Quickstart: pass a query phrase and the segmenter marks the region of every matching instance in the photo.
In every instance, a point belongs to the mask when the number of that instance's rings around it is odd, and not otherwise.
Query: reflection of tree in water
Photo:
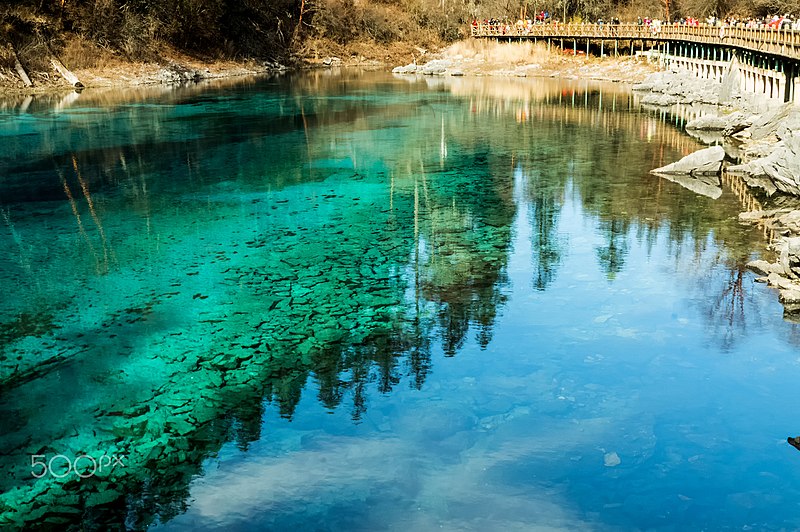
[[[736,338],[746,336],[748,320],[746,319],[745,306],[747,295],[743,285],[745,269],[741,265],[736,268],[729,270],[726,275],[721,276],[721,287],[716,293],[710,294],[709,303],[706,311],[708,320],[712,330],[718,338],[720,348],[726,351],[731,349]],[[757,306],[753,304],[753,311],[758,312]]]
[[[609,221],[600,221],[600,231],[604,236],[606,241],[605,245],[596,249],[596,254],[601,268],[609,280],[613,280],[623,269],[630,246],[628,242],[628,231],[630,226],[630,222],[623,218],[613,218]]]
[[[367,385],[374,382],[379,393],[389,393],[401,381],[402,375],[398,364],[405,357],[408,361],[408,372],[421,388],[430,365],[430,355],[427,344],[427,337],[419,339],[408,337],[405,330],[379,332],[373,335],[362,345],[352,345],[339,349],[328,347],[314,356],[312,368],[319,389],[318,398],[321,404],[331,411],[339,407],[349,392],[352,398],[351,414],[354,421],[359,421],[367,410]],[[301,387],[305,385],[305,380],[298,383]]]
[[[271,377],[265,384],[264,394],[277,406],[281,416],[291,418],[312,374],[320,403],[332,411],[348,403],[353,421],[359,421],[366,412],[369,389],[388,394],[407,377],[410,386],[420,389],[432,368],[431,357],[436,338],[440,339],[442,349],[447,356],[454,356],[463,347],[470,332],[474,330],[477,343],[484,348],[489,344],[498,310],[506,300],[503,290],[507,283],[506,267],[511,239],[511,222],[516,214],[509,183],[503,183],[504,175],[496,179],[488,169],[481,168],[487,177],[471,184],[469,173],[420,175],[400,184],[393,200],[395,205],[408,202],[398,209],[409,209],[399,226],[406,235],[397,257],[408,262],[402,284],[391,280],[367,279],[363,282],[375,289],[386,283],[401,304],[392,313],[372,316],[368,335],[359,341],[344,340],[324,343],[312,353],[307,364],[292,356],[276,358],[271,362]],[[349,247],[360,237],[365,248],[377,249],[369,233],[348,233]],[[354,275],[338,272],[344,282]],[[398,249],[394,235],[388,248]],[[355,261],[351,267],[358,271],[362,263]],[[315,312],[325,314],[323,304]],[[365,295],[364,304],[368,306],[370,299]]]
[[[424,187],[420,207],[420,235],[413,260],[414,275],[418,278],[416,298],[422,297],[434,304],[444,351],[447,356],[453,356],[462,348],[471,329],[476,328],[476,339],[482,348],[487,347],[492,337],[492,330],[499,308],[507,301],[503,290],[508,282],[506,268],[511,242],[511,223],[515,215],[511,180],[501,172],[492,171],[492,157],[480,156],[460,174],[468,177],[464,180],[444,178],[436,182],[436,189]]]
[[[738,341],[748,336],[749,324],[758,324],[761,320],[759,306],[753,297],[752,286],[745,283],[746,269],[744,265],[748,257],[740,257],[737,261],[717,254],[713,259],[719,265],[710,269],[697,280],[697,288],[701,296],[695,299],[699,305],[701,314],[706,322],[706,329],[709,336],[722,351],[730,351]]]
[[[535,270],[533,282],[533,287],[537,290],[544,291],[555,278],[564,253],[558,231],[558,224],[563,203],[564,183],[563,172],[559,172],[552,176],[542,174],[547,170],[535,169],[527,175],[528,221],[531,227],[533,261]]]

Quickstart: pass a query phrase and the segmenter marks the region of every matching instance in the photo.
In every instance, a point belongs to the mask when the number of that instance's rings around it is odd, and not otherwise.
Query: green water
[[[0,291],[0,526],[95,530],[144,528],[244,530],[510,529],[793,528],[800,525],[798,454],[784,440],[797,429],[796,400],[788,392],[800,376],[797,326],[784,322],[774,293],[755,282],[743,265],[767,246],[760,231],[738,225],[739,199],[726,187],[716,201],[647,173],[699,147],[663,117],[641,110],[626,88],[537,80],[418,80],[349,72],[308,74],[211,86],[73,96],[67,101],[37,101],[0,112]]]

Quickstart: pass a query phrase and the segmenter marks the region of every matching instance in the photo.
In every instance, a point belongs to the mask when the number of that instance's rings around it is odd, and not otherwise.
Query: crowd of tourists
[[[678,25],[697,26],[710,26],[723,28],[734,27],[790,30],[800,31],[800,18],[786,14],[782,16],[777,15],[765,18],[750,18],[729,17],[722,19],[715,16],[711,16],[703,20],[691,17],[676,18],[672,24]],[[495,27],[504,34],[524,34],[530,31],[535,24],[559,24],[560,20],[552,18],[549,12],[541,11],[533,17],[526,19],[520,19],[513,23],[509,18],[503,19],[492,18],[481,21],[477,19],[472,20],[472,26],[476,28],[481,24]],[[663,24],[669,24],[658,19],[652,19],[648,17],[638,17],[634,23],[640,26],[647,26],[652,32],[657,33]],[[616,25],[621,24],[620,18],[613,17],[609,20],[600,18],[595,22],[599,25],[611,24]]]

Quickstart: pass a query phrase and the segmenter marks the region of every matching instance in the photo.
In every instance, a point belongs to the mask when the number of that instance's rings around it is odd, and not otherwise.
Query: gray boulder
[[[800,130],[792,133],[776,146],[768,156],[739,165],[729,167],[728,171],[732,174],[741,176],[749,185],[762,188],[770,195],[779,190],[788,194],[800,196]]]
[[[686,129],[692,131],[721,131],[723,136],[731,136],[751,126],[752,122],[750,118],[739,112],[735,112],[728,115],[705,115],[692,120],[686,124]]]
[[[413,74],[417,72],[419,67],[414,63],[408,65],[395,67],[392,71],[392,73],[397,74]]]
[[[800,109],[795,108],[779,125],[776,132],[776,136],[780,139],[785,139],[791,136],[793,132],[800,132]]]
[[[751,139],[756,140],[762,140],[777,135],[778,130],[783,122],[795,111],[794,104],[790,102],[775,108],[756,117],[753,121],[751,126],[748,130]]]
[[[755,260],[747,263],[746,266],[749,269],[760,275],[767,276],[772,272],[772,265],[768,262],[764,260]]]
[[[704,115],[688,122],[685,126],[687,130],[700,130],[719,131],[724,130],[727,124],[725,117],[714,115]]]
[[[637,84],[632,87],[632,90],[645,92],[654,90],[652,89],[663,80],[664,76],[664,72],[655,72],[646,76],[646,77],[642,82]]]
[[[725,122],[725,127],[723,131],[723,136],[732,136],[744,130],[752,125],[752,118],[745,115],[739,112],[734,112],[726,117]]]
[[[656,93],[652,93],[647,95],[642,99],[641,103],[647,105],[651,105],[663,107],[668,107],[678,103],[679,99],[674,96],[666,94]]]
[[[444,75],[447,70],[451,65],[451,62],[446,60],[432,60],[425,64],[420,70],[423,75]]]
[[[700,150],[689,155],[678,161],[657,169],[651,171],[651,173],[662,175],[680,175],[703,176],[715,176],[719,175],[725,155],[724,149],[720,146],[712,146],[712,147]],[[718,179],[715,185],[719,185]]]

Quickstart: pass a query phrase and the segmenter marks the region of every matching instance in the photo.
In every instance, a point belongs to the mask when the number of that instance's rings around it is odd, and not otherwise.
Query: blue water
[[[785,319],[776,295],[743,268],[748,259],[768,253],[762,231],[738,224],[739,200],[727,186],[716,201],[647,173],[699,147],[668,122],[642,109],[624,87],[537,80],[412,80],[348,71],[340,76],[320,73],[143,94],[83,95],[62,109],[43,103],[0,115],[0,245],[8,251],[0,259],[0,450],[0,524],[10,528],[217,530],[640,530],[792,529],[800,527],[800,453],[785,442],[799,427],[793,385],[800,376],[800,330]],[[126,456],[126,466],[80,479],[72,472],[32,479],[31,455],[96,456],[103,453]]]

